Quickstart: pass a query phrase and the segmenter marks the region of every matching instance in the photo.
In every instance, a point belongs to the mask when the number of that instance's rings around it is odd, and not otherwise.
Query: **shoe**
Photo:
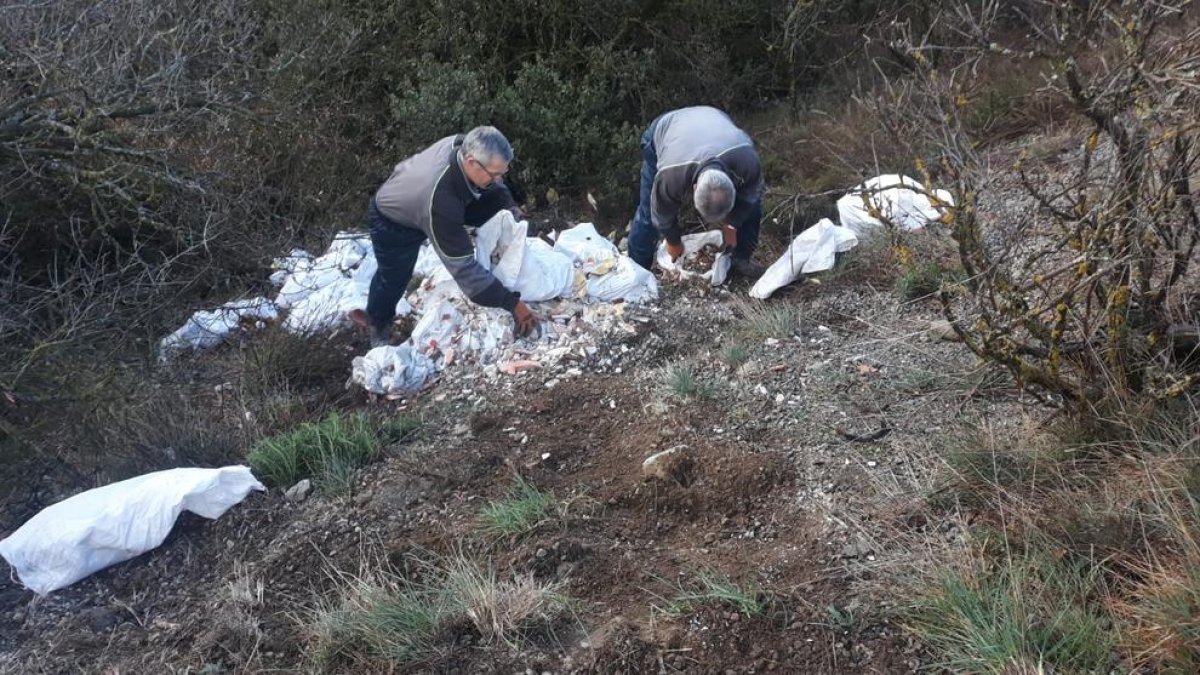
[[[756,279],[762,276],[766,269],[747,258],[736,257],[732,259],[731,270],[732,273],[751,279]]]
[[[390,345],[391,331],[391,325],[384,327],[370,326],[369,333],[370,345],[372,349],[382,346],[386,346]]]

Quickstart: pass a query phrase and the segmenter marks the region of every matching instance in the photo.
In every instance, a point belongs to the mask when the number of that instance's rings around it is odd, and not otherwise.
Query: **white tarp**
[[[0,553],[14,569],[25,586],[42,595],[67,586],[97,571],[155,548],[163,542],[181,512],[187,510],[209,519],[218,518],[252,491],[265,489],[246,466],[231,466],[218,469],[181,468],[151,473],[86,491],[43,509],[11,535],[0,542]]]
[[[887,174],[870,179],[852,189],[836,202],[842,227],[848,228],[861,237],[882,226],[886,220],[902,230],[918,230],[940,219],[946,206],[954,206],[951,194],[944,190],[928,190],[920,183],[910,177],[894,174]]]
[[[787,252],[766,270],[749,291],[749,296],[760,299],[766,299],[778,289],[791,283],[801,274],[809,274],[831,269],[835,262],[836,254],[850,250],[858,244],[858,236],[849,228],[838,226],[828,219],[821,219],[818,223],[807,229],[794,239]]]

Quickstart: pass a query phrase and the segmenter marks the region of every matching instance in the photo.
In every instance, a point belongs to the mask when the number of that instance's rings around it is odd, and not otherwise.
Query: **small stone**
[[[297,502],[303,501],[308,495],[311,489],[311,483],[310,479],[302,479],[285,492],[285,497],[288,501]]]
[[[654,454],[644,460],[642,466],[642,472],[643,478],[682,483],[686,482],[687,475],[690,470],[692,462],[685,452],[687,446],[677,446]]]
[[[931,321],[927,329],[927,333],[931,339],[952,342],[960,342],[960,338],[949,321],[943,319]]]
[[[95,607],[84,611],[81,615],[82,619],[90,629],[96,632],[104,632],[113,628],[120,623],[120,619],[118,615],[110,609],[102,607]]]

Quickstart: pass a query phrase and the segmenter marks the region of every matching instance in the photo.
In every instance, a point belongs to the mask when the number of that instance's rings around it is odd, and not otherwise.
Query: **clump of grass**
[[[669,599],[659,611],[670,616],[679,616],[693,612],[701,606],[720,605],[731,607],[739,613],[752,617],[762,615],[768,607],[767,596],[754,586],[743,587],[728,577],[709,570],[705,570],[698,573],[694,582],[686,588],[681,585],[677,593]]]
[[[250,451],[247,460],[256,473],[276,486],[288,486],[305,477],[313,477],[322,489],[334,494],[348,489],[358,468],[379,454],[380,446],[366,415],[359,413],[347,416],[332,413],[321,421],[304,423],[289,432],[261,440]]]
[[[941,666],[956,672],[992,673],[1035,672],[1110,672],[1117,643],[1111,620],[1100,609],[1092,594],[1097,586],[1096,569],[1055,559],[1041,552],[1028,552],[990,564],[980,562],[977,568],[943,577],[930,592],[909,609],[910,626],[942,656]]]
[[[522,632],[535,624],[553,621],[566,607],[569,599],[561,593],[561,584],[542,584],[527,576],[510,580],[500,579],[494,568],[458,554],[421,563],[420,581],[405,578],[388,569],[379,568],[341,577],[334,599],[318,607],[309,618],[309,656],[320,669],[349,664],[364,668],[379,667],[400,668],[431,661],[453,647],[455,634],[468,625],[486,641],[520,646]]]
[[[909,301],[931,296],[937,293],[944,282],[953,282],[961,278],[961,273],[955,270],[945,268],[937,262],[931,261],[913,263],[903,268],[895,283],[895,292],[902,300]]]
[[[772,338],[786,338],[794,336],[800,328],[801,313],[796,305],[780,301],[773,302],[740,300],[737,304],[737,312],[743,317],[739,332],[746,337],[758,339]]]
[[[681,398],[710,399],[715,398],[717,390],[717,383],[698,374],[695,368],[689,365],[676,365],[671,367],[666,371],[664,384],[670,393]]]
[[[388,442],[397,443],[409,440],[415,436],[423,424],[422,418],[416,414],[404,414],[388,419],[382,426],[380,432],[381,438]]]
[[[732,368],[736,369],[748,361],[749,357],[749,351],[746,346],[740,343],[735,342],[725,345],[722,349],[719,355],[719,359],[725,364]]]
[[[494,536],[501,537],[526,534],[555,514],[555,500],[552,493],[543,492],[518,475],[515,484],[505,499],[490,502],[483,508],[480,515],[484,531]]]

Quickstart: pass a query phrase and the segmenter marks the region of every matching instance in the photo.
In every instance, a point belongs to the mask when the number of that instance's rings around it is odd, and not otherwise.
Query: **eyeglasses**
[[[492,182],[495,182],[503,178],[503,176],[507,173],[507,169],[498,173],[494,173],[487,168],[484,164],[474,157],[469,157],[473,161],[488,175]]]

